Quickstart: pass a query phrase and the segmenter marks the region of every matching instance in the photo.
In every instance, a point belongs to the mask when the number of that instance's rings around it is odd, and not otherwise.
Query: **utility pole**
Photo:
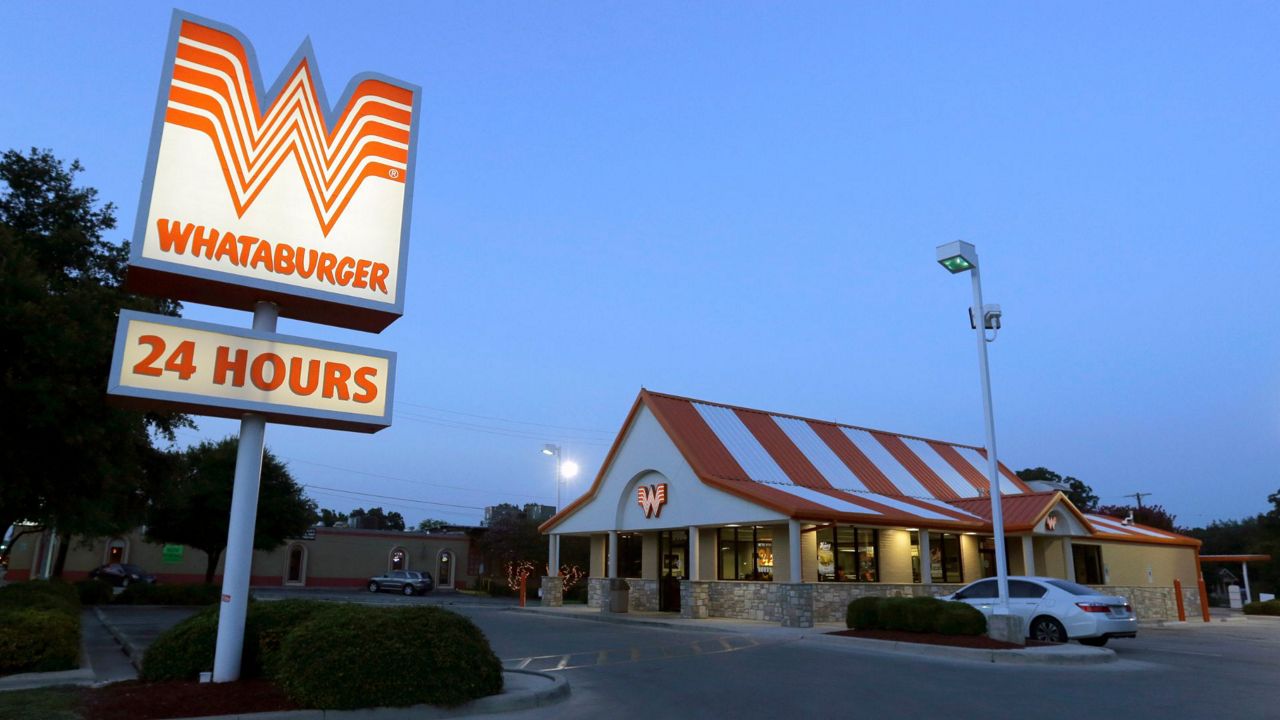
[[[1136,492],[1132,494],[1124,495],[1124,497],[1132,497],[1136,499],[1137,507],[1139,510],[1143,510],[1142,498],[1149,495],[1154,494],[1147,492]]]

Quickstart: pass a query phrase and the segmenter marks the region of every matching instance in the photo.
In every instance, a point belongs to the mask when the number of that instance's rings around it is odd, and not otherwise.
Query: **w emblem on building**
[[[646,518],[660,517],[661,507],[667,502],[667,484],[662,483],[657,485],[639,486],[637,490],[637,502],[644,512]]]

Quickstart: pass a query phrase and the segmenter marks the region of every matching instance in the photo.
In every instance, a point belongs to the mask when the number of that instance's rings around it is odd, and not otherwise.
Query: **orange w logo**
[[[321,231],[327,236],[364,180],[370,177],[401,183],[406,181],[414,92],[373,78],[359,82],[332,131],[328,130],[307,59],[301,62],[265,113],[261,113],[245,49],[236,37],[187,20],[181,25],[165,117],[166,122],[205,133],[214,146],[237,215],[242,217],[287,158],[292,157],[297,164]]]
[[[656,517],[660,516],[661,508],[667,501],[667,484],[663,483],[658,485],[639,486],[637,490],[637,500],[639,505],[644,511],[646,518]]]

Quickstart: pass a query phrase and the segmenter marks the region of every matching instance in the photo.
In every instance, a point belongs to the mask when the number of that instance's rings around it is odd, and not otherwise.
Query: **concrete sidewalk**
[[[830,634],[847,629],[843,623],[821,623],[809,628],[788,628],[771,621],[757,621],[723,618],[689,619],[668,613],[650,612],[603,613],[597,608],[576,605],[557,607],[530,606],[525,608],[513,608],[512,611],[588,621],[662,627],[690,631],[718,633],[739,633],[774,639],[804,640],[832,647],[861,651],[965,660],[988,663],[1065,665],[1084,665],[1108,663],[1116,660],[1115,651],[1069,643],[1061,645],[1004,650],[991,650],[856,638]]]

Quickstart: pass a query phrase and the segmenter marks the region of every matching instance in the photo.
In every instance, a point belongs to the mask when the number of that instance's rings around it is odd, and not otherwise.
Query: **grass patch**
[[[9,720],[78,720],[82,717],[79,711],[81,689],[73,687],[55,687],[26,690],[0,692],[0,717]]]

